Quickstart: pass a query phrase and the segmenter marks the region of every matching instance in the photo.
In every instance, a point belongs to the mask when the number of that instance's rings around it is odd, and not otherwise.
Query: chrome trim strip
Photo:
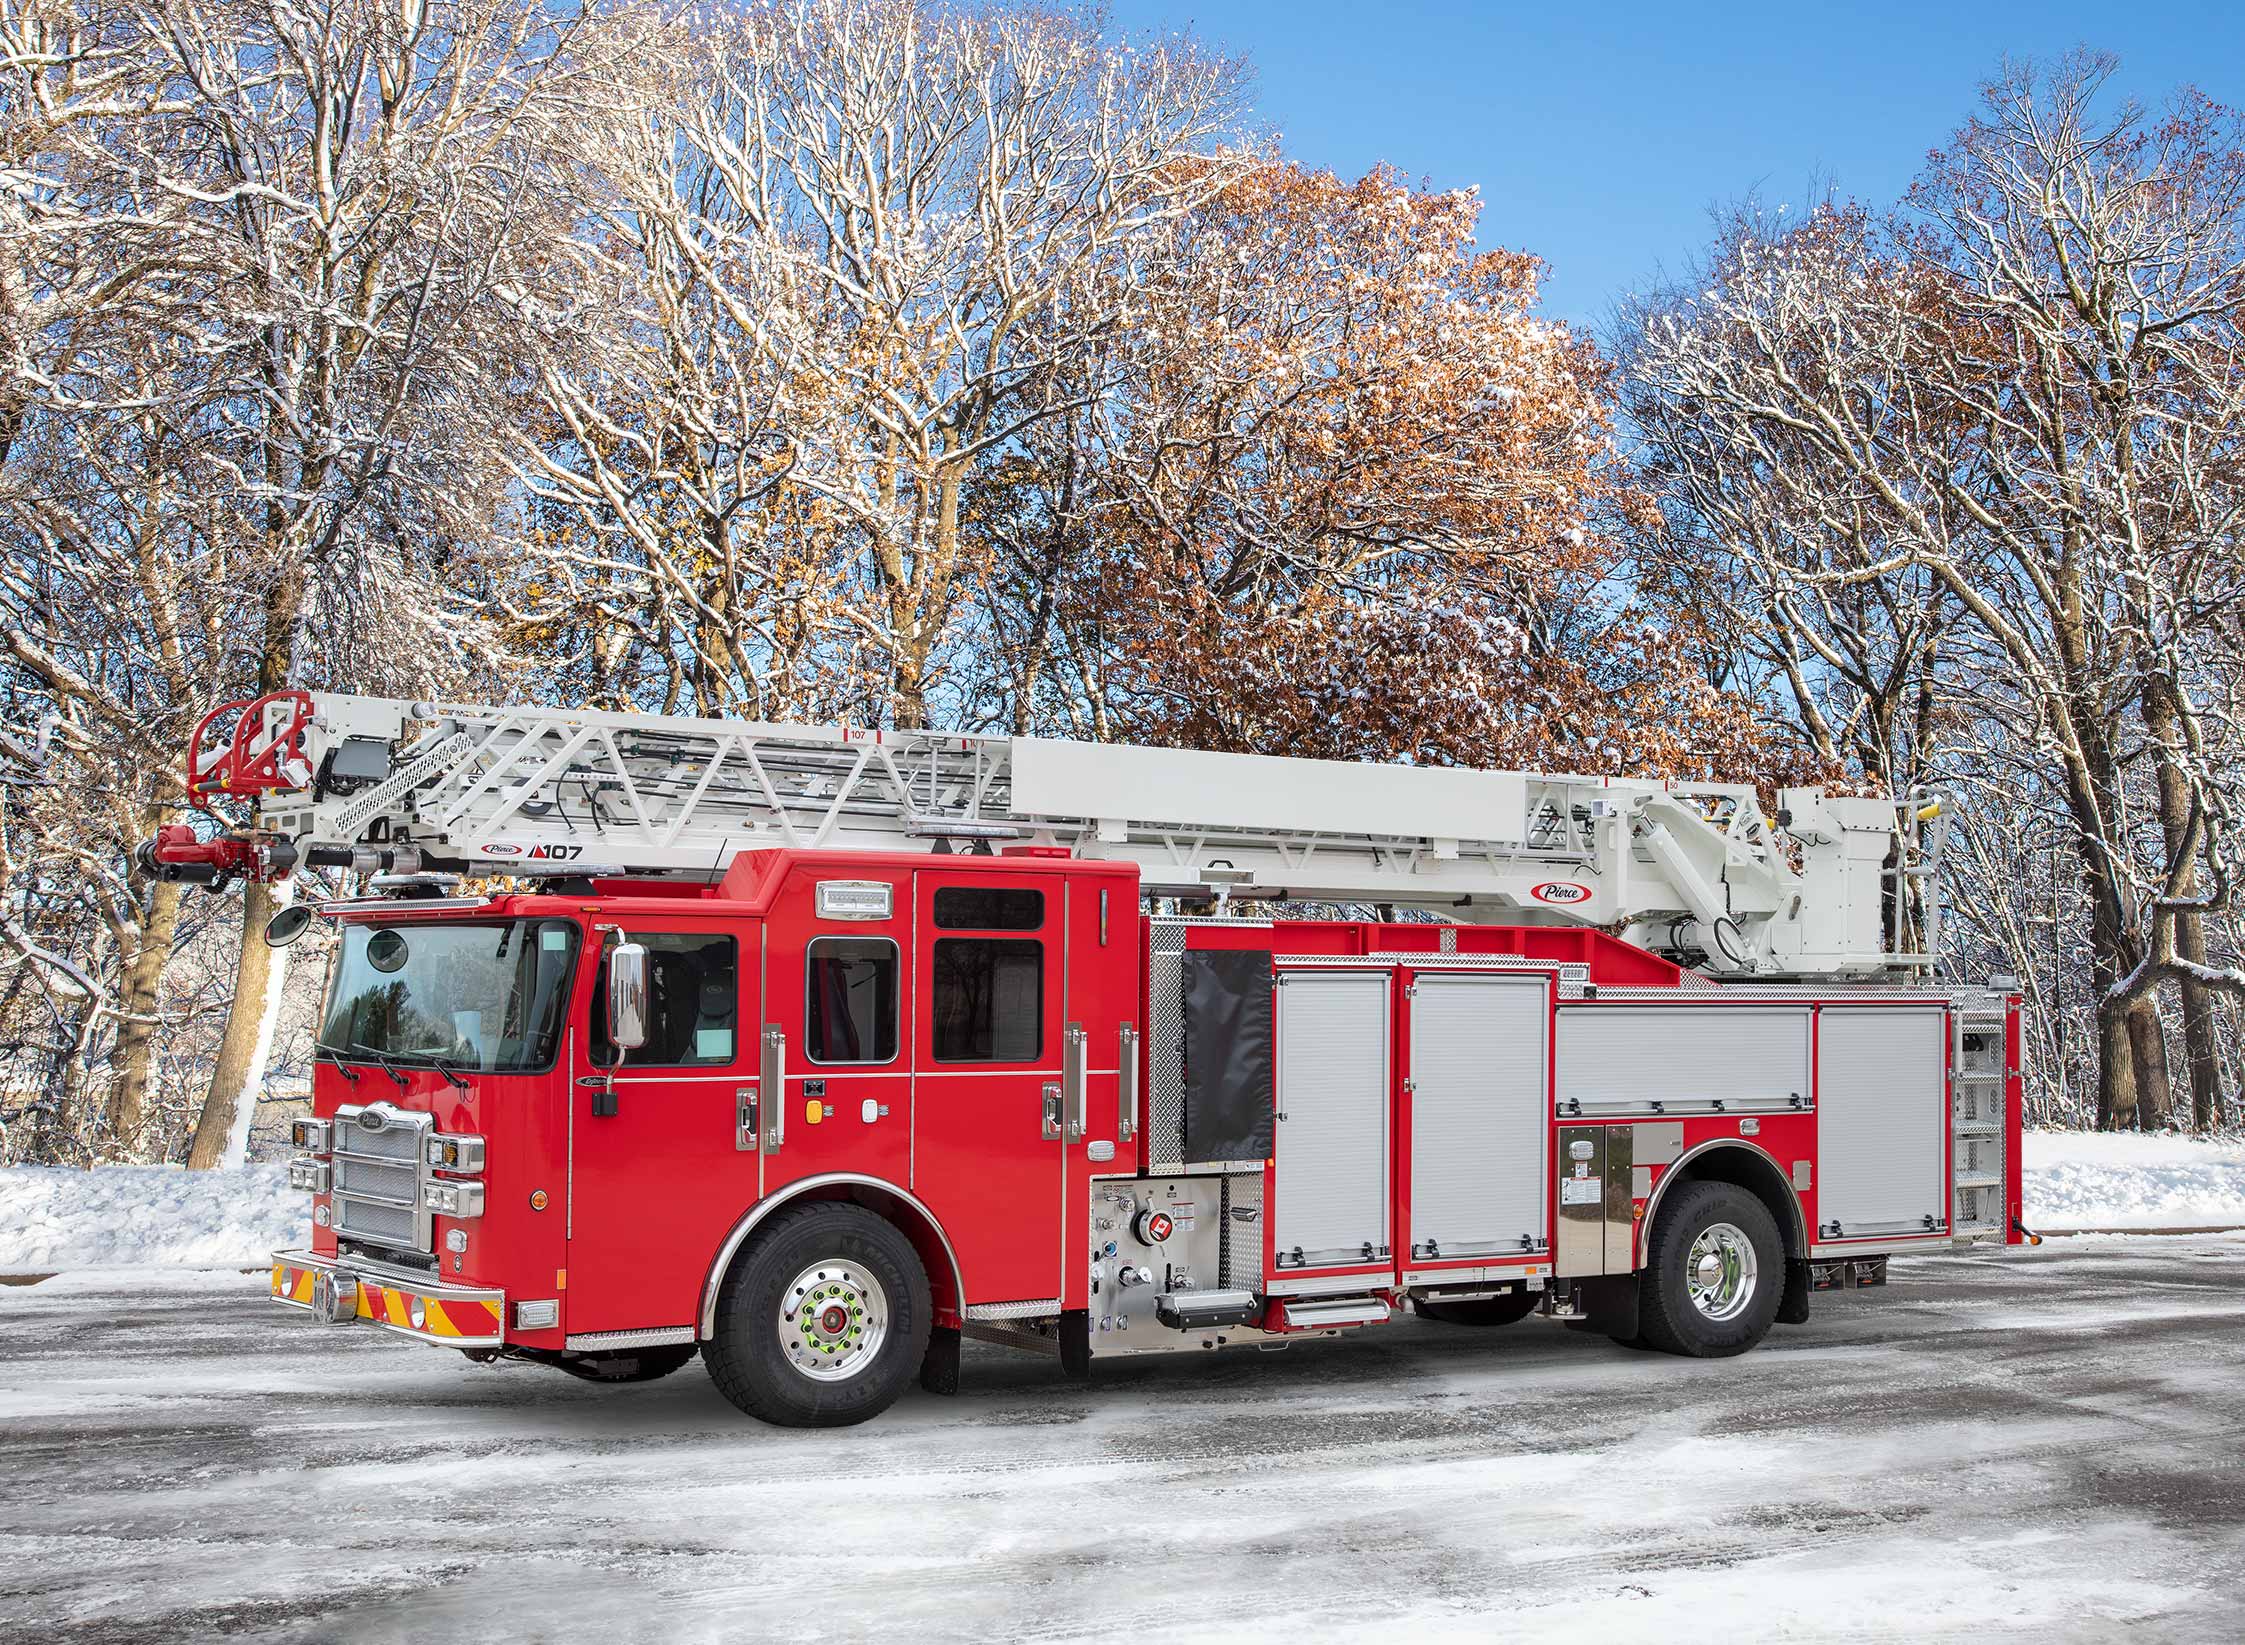
[[[734,1255],[755,1227],[777,1210],[817,1188],[840,1185],[873,1187],[895,1196],[927,1220],[942,1245],[952,1270],[955,1293],[963,1302],[966,1292],[955,1248],[936,1217],[918,1197],[891,1182],[864,1174],[838,1172],[806,1177],[788,1185],[781,1193],[758,1202],[738,1221],[719,1250],[705,1280],[697,1327],[700,1340],[707,1340],[713,1335],[719,1287]]]
[[[1878,1254],[1898,1247],[1923,1243],[1973,1243],[1987,1241],[2001,1241],[2003,1232],[1990,1228],[1969,1232],[1952,1233],[1947,1230],[1863,1237],[1859,1239],[1815,1242],[1809,1249],[1811,1258],[1825,1256],[1842,1257]]]
[[[1616,1119],[1621,1118],[1649,1121],[1677,1118],[1742,1117],[1777,1117],[1812,1114],[1816,1111],[1813,1101],[1805,1101],[1798,1106],[1769,1099],[1726,1099],[1687,1097],[1634,1100],[1617,1099],[1597,1100],[1566,1099],[1577,1106],[1562,1106],[1555,1097],[1554,1112],[1559,1121]]]
[[[1003,1321],[1024,1318],[1036,1318],[1056,1315],[1063,1310],[1060,1298],[1050,1298],[991,1303],[975,1305],[966,1310],[967,1320],[978,1322]]]
[[[1785,1188],[1791,1215],[1791,1226],[1802,1250],[1810,1249],[1810,1240],[1802,1211],[1799,1192],[1791,1187],[1789,1172],[1765,1150],[1743,1139],[1717,1138],[1693,1146],[1666,1166],[1649,1200],[1632,1244],[1632,1272],[1641,1270],[1645,1248],[1661,1202],[1669,1185],[1678,1178],[1680,1169],[1699,1156],[1717,1149],[1737,1149],[1756,1156],[1766,1164]]]
[[[697,1341],[696,1327],[690,1325],[571,1335],[565,1338],[565,1348],[570,1351],[626,1350],[632,1348],[691,1344]]]

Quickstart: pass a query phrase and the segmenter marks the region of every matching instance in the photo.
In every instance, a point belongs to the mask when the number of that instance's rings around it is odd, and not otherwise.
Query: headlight
[[[324,1155],[331,1151],[331,1126],[327,1120],[312,1118],[298,1118],[291,1123],[291,1139],[294,1147],[309,1154]]]
[[[331,1166],[327,1161],[314,1159],[298,1159],[290,1162],[288,1170],[290,1188],[316,1194],[324,1194],[330,1190],[332,1173]]]
[[[427,1187],[427,1202],[433,1213],[455,1219],[478,1218],[484,1210],[484,1186],[479,1182],[433,1182]]]
[[[432,1169],[471,1175],[483,1171],[485,1163],[485,1141],[480,1135],[444,1135],[432,1134],[424,1140],[425,1163]]]

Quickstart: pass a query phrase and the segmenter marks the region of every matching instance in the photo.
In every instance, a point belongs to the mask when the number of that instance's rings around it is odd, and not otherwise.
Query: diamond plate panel
[[[1260,1169],[1250,1174],[1229,1175],[1222,1179],[1223,1234],[1220,1260],[1221,1288],[1261,1291],[1263,1280],[1263,1219],[1264,1179]]]
[[[1149,1131],[1146,1141],[1148,1164],[1155,1171],[1174,1170],[1183,1164],[1183,1043],[1182,958],[1186,943],[1186,928],[1182,923],[1157,921],[1152,926],[1148,967],[1149,995]]]

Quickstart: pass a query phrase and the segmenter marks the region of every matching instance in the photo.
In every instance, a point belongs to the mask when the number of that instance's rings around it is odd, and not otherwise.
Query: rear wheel
[[[1776,1223],[1762,1202],[1742,1188],[1717,1180],[1683,1186],[1663,1207],[1652,1235],[1638,1295],[1643,1346],[1694,1357],[1723,1357],[1740,1353],[1760,1342],[1774,1320],[1784,1286],[1784,1254]]]
[[[835,1426],[862,1422],[886,1409],[913,1380],[925,1353],[931,1325],[930,1291],[921,1262],[909,1241],[889,1222],[861,1205],[815,1201],[778,1214],[731,1270],[720,1293],[715,1331],[703,1354],[717,1388],[737,1407],[763,1420],[785,1426]]]
[[[1535,1311],[1541,1295],[1523,1288],[1494,1297],[1461,1300],[1418,1299],[1413,1305],[1421,1317],[1447,1324],[1480,1327],[1494,1327],[1514,1323]]]

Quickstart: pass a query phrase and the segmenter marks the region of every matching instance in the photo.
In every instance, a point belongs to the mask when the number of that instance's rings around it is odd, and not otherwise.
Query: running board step
[[[1279,1305],[1282,1328],[1300,1330],[1324,1329],[1386,1322],[1391,1316],[1391,1309],[1385,1301],[1376,1297],[1286,1300]]]
[[[1161,1293],[1156,1298],[1156,1317],[1162,1325],[1179,1330],[1195,1330],[1243,1325],[1254,1319],[1260,1310],[1255,1294],[1245,1289]]]

